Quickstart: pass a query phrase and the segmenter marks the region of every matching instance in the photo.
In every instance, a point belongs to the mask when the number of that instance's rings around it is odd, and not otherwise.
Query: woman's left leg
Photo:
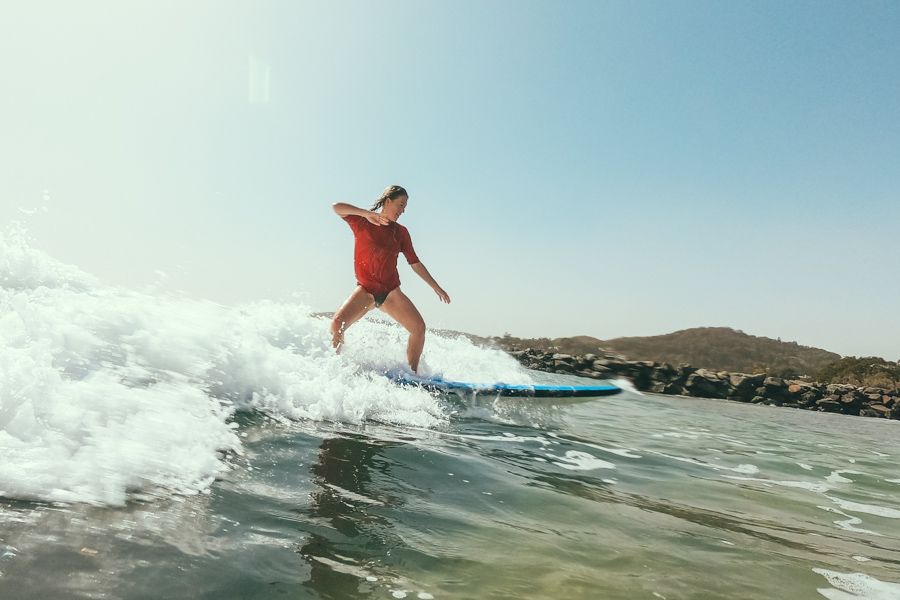
[[[398,287],[397,288],[391,291],[380,308],[406,329],[410,335],[407,350],[407,358],[413,373],[417,371],[424,345],[426,328],[424,320],[413,303]]]

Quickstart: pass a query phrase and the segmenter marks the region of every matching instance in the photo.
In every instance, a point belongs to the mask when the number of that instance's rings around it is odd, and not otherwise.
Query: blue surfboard
[[[487,394],[503,396],[536,397],[595,397],[612,395],[622,392],[621,388],[610,384],[593,386],[543,385],[521,385],[502,383],[475,383],[446,380],[440,377],[421,377],[405,372],[389,372],[384,374],[394,382],[403,385],[414,385],[431,391]]]

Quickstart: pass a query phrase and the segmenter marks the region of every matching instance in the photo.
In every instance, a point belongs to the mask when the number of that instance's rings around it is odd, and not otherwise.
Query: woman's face
[[[405,210],[408,200],[408,196],[402,196],[395,199],[390,199],[386,201],[382,210],[382,214],[393,221],[397,221]]]

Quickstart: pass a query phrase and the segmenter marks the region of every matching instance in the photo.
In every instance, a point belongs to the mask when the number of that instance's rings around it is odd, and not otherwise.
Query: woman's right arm
[[[378,213],[356,207],[350,204],[341,202],[337,202],[332,205],[333,211],[341,217],[352,215],[360,216],[366,219],[370,222],[377,225],[386,225],[391,222],[388,218]]]

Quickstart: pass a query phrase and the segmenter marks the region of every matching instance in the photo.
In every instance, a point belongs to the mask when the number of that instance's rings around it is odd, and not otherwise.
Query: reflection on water
[[[308,538],[298,552],[310,564],[310,577],[303,585],[323,598],[338,598],[360,597],[361,583],[371,576],[368,570],[378,557],[387,555],[392,549],[402,545],[402,541],[391,529],[391,523],[369,509],[389,503],[402,504],[402,499],[384,494],[373,483],[369,472],[374,469],[386,475],[390,473],[390,464],[380,456],[383,450],[397,444],[380,442],[357,435],[347,435],[323,439],[316,461],[311,468],[319,489],[311,494],[308,506],[296,509],[307,514],[314,523],[323,520],[328,525],[321,525],[308,532]]]

